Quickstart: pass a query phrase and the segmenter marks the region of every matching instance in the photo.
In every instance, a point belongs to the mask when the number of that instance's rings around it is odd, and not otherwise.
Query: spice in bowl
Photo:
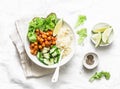
[[[98,64],[98,57],[96,53],[90,52],[88,53],[84,56],[83,62],[83,66],[88,69],[94,69]]]
[[[89,65],[93,65],[94,63],[94,56],[92,55],[88,55],[86,61],[87,64]]]

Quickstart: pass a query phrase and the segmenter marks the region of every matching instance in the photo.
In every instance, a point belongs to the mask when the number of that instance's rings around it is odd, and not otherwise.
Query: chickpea
[[[34,47],[34,43],[31,43],[31,47]]]
[[[54,37],[54,41],[58,40],[56,39],[58,38]]]
[[[33,55],[36,55],[37,54],[37,50],[35,50]]]
[[[34,42],[35,47],[37,45],[39,44],[36,42]]]
[[[42,47],[45,47],[45,43],[42,43]]]
[[[30,53],[33,54],[34,54],[34,50],[30,50]]]
[[[49,32],[46,32],[46,35],[49,36]]]
[[[49,35],[53,35],[53,32],[51,31],[49,31]]]
[[[45,44],[46,47],[47,45],[48,47],[49,43],[46,39]]]
[[[40,39],[41,44],[44,40],[43,38],[40,38]]]
[[[38,50],[36,49],[38,49],[38,45],[37,45],[33,47],[35,48],[34,49]]]
[[[39,49],[42,49],[42,47],[43,46],[39,45]]]
[[[54,41],[51,43],[54,45],[57,43]]]
[[[51,41],[49,40],[51,40],[51,36],[50,36],[46,38],[48,39],[47,40]]]
[[[42,34],[42,38],[46,39],[48,37],[44,34]]]

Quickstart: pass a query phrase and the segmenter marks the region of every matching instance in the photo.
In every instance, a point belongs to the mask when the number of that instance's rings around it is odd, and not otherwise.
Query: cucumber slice
[[[53,54],[52,52],[52,57],[53,57],[57,56],[57,52],[56,50]]]
[[[55,64],[58,63],[59,59],[59,56],[57,56],[56,58],[55,56],[54,62]]]
[[[54,57],[61,54],[60,53],[60,52],[57,48],[52,54],[53,58]]]
[[[44,59],[43,63],[44,61],[44,64],[49,65],[51,65],[51,63],[48,59]]]
[[[56,46],[52,46],[50,50],[50,54],[54,52],[57,48]]]
[[[41,52],[38,52],[37,54],[37,58],[41,61],[43,61],[43,57]]]
[[[44,55],[43,53],[44,58],[49,59],[50,59],[50,54],[49,53],[45,53]]]
[[[50,49],[51,48],[44,47],[42,51],[42,53],[47,53]]]
[[[51,65],[52,64],[54,64],[54,58],[50,58]]]

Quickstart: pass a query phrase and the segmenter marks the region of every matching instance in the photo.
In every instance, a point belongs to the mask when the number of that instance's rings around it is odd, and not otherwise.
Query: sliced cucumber
[[[50,58],[51,65],[52,64],[54,64],[54,58]]]
[[[50,50],[50,54],[54,52],[57,48],[56,46],[52,46]]]
[[[42,51],[42,53],[47,53],[50,49],[51,48],[44,47]]]
[[[57,56],[56,58],[55,56],[54,63],[58,63],[59,59],[59,56]]]
[[[51,55],[54,57],[60,54],[60,52],[57,48]]]
[[[51,63],[48,59],[44,59],[43,63],[44,61],[44,64],[49,65],[51,65]]]
[[[41,61],[43,61],[43,57],[41,52],[38,52],[37,54],[37,58]]]
[[[49,59],[50,59],[50,54],[49,53],[45,53],[44,55],[43,53],[44,58]]]
[[[52,65],[58,63],[60,55],[60,50],[57,46],[53,46],[50,48],[44,47],[42,51],[37,53],[37,57],[39,60],[40,61],[44,64],[47,65]]]

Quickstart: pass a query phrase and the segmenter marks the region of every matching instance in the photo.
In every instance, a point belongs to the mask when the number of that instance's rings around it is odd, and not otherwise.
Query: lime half
[[[104,43],[108,43],[107,42],[110,36],[113,29],[111,28],[109,28],[105,30],[102,35],[102,40]]]
[[[96,47],[98,47],[100,44],[102,38],[101,33],[96,33],[98,34],[93,34],[92,37],[93,42],[94,40],[95,46]]]
[[[63,24],[63,20],[61,18],[57,23],[54,30],[53,31],[53,36],[56,36],[61,28]]]

